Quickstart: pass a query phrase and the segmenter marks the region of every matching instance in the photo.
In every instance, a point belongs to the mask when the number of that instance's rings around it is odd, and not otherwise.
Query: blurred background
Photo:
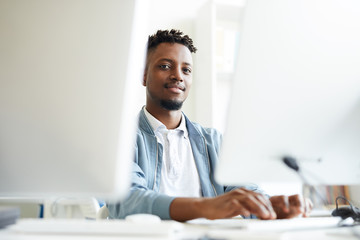
[[[192,38],[198,50],[194,56],[193,79],[192,89],[188,98],[183,107],[183,111],[192,121],[197,122],[206,127],[213,127],[224,133],[226,129],[226,117],[236,60],[236,55],[241,35],[241,26],[246,0],[148,0],[147,20],[147,35],[153,34],[159,29],[179,29]],[[339,187],[325,186],[322,190],[330,199],[332,194],[337,194],[333,191],[341,191],[349,197],[356,206],[360,204],[360,186],[351,186]],[[263,186],[264,190],[270,195],[279,194],[290,194],[301,193],[303,190],[301,184],[289,184],[285,183],[277,185],[267,185]],[[39,207],[37,203],[24,203],[23,201],[1,200],[0,205],[8,205],[21,206],[21,217],[37,217],[39,213]],[[145,89],[139,80],[138,89],[142,96],[136,104],[139,110],[145,103]],[[103,4],[107,4],[105,0]]]

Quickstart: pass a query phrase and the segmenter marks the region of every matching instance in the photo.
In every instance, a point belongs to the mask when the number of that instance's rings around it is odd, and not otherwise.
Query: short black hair
[[[193,40],[187,35],[185,35],[179,30],[171,29],[170,31],[168,30],[159,30],[154,34],[149,36],[148,38],[147,53],[152,50],[156,48],[159,44],[164,43],[177,43],[181,44],[185,46],[189,49],[191,53],[196,53],[197,49],[193,44]]]

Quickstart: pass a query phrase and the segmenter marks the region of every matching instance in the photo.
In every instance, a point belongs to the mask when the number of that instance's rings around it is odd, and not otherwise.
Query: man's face
[[[149,53],[147,60],[147,67],[145,71],[143,85],[146,86],[147,92],[147,105],[159,106],[168,110],[179,110],[187,97],[192,83],[192,58],[190,50],[184,45],[176,43],[162,43]]]

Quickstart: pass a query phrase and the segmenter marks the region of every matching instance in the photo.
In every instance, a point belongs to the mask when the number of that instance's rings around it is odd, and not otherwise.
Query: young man
[[[192,70],[193,66],[192,55],[197,49],[193,46],[193,42],[188,36],[177,30],[165,31],[160,31],[149,37],[145,71],[143,82],[147,94],[146,105],[140,112],[135,151],[136,151],[132,175],[132,185],[129,195],[126,200],[120,203],[108,205],[111,218],[123,218],[129,214],[140,213],[148,213],[157,215],[164,219],[172,219],[180,221],[184,221],[196,218],[206,218],[210,219],[227,218],[238,215],[249,216],[256,216],[262,219],[289,218],[300,215],[307,216],[311,208],[311,203],[298,195],[268,197],[264,195],[254,186],[245,186],[241,188],[220,185],[214,181],[214,168],[217,161],[221,142],[221,136],[216,130],[203,127],[196,123],[191,122],[182,112],[181,108],[188,95],[192,82]]]

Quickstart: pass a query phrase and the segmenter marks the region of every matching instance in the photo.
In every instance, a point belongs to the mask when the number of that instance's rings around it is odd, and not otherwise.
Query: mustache
[[[187,90],[186,89],[185,85],[181,83],[165,83],[164,86],[166,88],[177,88],[183,91]]]

